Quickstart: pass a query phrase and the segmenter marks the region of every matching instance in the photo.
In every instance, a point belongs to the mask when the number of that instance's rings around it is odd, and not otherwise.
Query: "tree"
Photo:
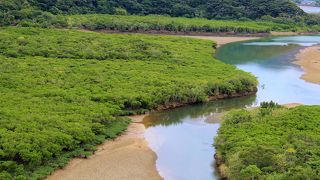
[[[262,173],[260,169],[255,165],[250,165],[245,168],[246,169],[241,170],[240,175],[241,173],[241,178],[251,180],[259,179],[259,175]]]

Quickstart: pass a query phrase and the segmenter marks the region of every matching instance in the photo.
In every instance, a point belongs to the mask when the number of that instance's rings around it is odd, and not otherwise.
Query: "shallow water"
[[[223,113],[229,110],[233,109],[257,106],[260,102],[272,100],[282,104],[289,103],[320,104],[320,85],[309,83],[304,81],[299,78],[303,73],[300,67],[292,64],[299,50],[311,44],[320,44],[320,36],[298,36],[292,37],[275,37],[271,39],[265,39],[227,44],[218,49],[216,57],[227,63],[235,65],[239,68],[252,73],[258,77],[260,83],[258,92],[256,96],[225,100],[216,101],[198,105],[188,106],[176,109],[152,114],[143,120],[147,128],[145,136],[152,150],[155,151],[158,157],[157,162],[157,168],[161,176],[167,180],[201,180],[218,179],[215,168],[214,155],[215,151],[212,145],[215,136],[220,125],[220,119]]]

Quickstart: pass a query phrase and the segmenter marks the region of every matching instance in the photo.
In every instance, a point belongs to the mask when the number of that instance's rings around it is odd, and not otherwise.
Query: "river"
[[[300,67],[292,63],[295,59],[295,55],[303,48],[317,44],[320,44],[320,36],[289,36],[285,37],[279,37],[265,38],[257,40],[227,44],[219,48],[217,52],[216,57],[226,63],[234,65],[241,69],[251,73],[258,77],[260,83],[258,93],[254,96],[226,100],[222,100],[201,104],[183,107],[163,112],[153,113],[144,119],[146,130],[145,136],[152,150],[156,153],[158,158],[156,164],[160,175],[166,180],[207,180],[218,179],[215,168],[213,140],[220,126],[220,119],[224,112],[233,109],[250,107],[259,105],[260,102],[272,100],[281,104],[290,103],[302,103],[308,105],[320,104],[320,85],[309,83],[299,78],[303,72]]]

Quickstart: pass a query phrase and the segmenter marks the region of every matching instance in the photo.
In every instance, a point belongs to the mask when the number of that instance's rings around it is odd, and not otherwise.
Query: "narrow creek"
[[[292,63],[295,59],[296,54],[303,48],[314,45],[320,44],[320,36],[289,36],[285,37],[279,37],[265,38],[257,40],[227,44],[219,48],[217,52],[216,57],[226,63],[235,65],[239,68],[257,76],[260,84],[258,93],[254,96],[225,100],[221,100],[207,103],[183,107],[176,109],[151,114],[144,119],[146,130],[145,136],[152,150],[156,153],[158,158],[156,164],[160,175],[166,180],[210,180],[219,178],[216,172],[215,167],[213,140],[220,126],[221,117],[223,113],[232,109],[242,108],[256,106],[263,101],[270,101],[272,100],[281,104],[292,103],[300,103],[308,105],[313,105],[320,104],[320,85],[309,83],[299,78],[303,72],[300,67]]]

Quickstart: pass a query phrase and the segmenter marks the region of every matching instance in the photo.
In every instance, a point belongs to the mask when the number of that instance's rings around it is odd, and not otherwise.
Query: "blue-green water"
[[[236,65],[239,68],[253,74],[258,77],[259,83],[260,83],[256,101],[258,103],[264,101],[268,101],[272,100],[282,104],[296,102],[310,105],[319,104],[320,102],[320,85],[306,82],[300,78],[303,72],[300,67],[292,63],[295,59],[296,54],[303,48],[313,45],[320,44],[320,36],[295,36],[289,37],[276,37],[270,40],[270,39],[263,40],[259,42],[236,43],[225,45],[218,50],[216,57],[227,63]]]
[[[309,83],[304,81],[299,78],[303,72],[300,68],[292,63],[295,59],[295,55],[303,48],[317,44],[320,44],[320,36],[291,36],[287,37],[277,37],[266,39],[244,42],[233,43],[225,45],[218,49],[216,57],[224,62],[235,65],[239,68],[252,73],[258,77],[260,83],[258,92],[256,96],[237,98],[238,99],[223,100],[185,107],[162,112],[154,113],[144,119],[145,124],[147,128],[145,136],[152,150],[155,151],[158,157],[157,162],[157,168],[161,176],[167,180],[202,180],[219,179],[216,174],[214,156],[215,150],[212,145],[218,129],[220,125],[220,118],[222,113],[232,109],[249,107],[259,105],[260,102],[273,100],[281,104],[289,103],[320,104],[320,85]]]

